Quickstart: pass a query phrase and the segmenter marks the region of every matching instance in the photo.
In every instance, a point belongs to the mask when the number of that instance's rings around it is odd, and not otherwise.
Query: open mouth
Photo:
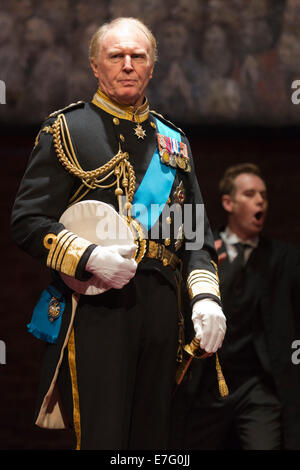
[[[254,216],[258,222],[259,221],[262,219],[263,215],[263,211],[258,211],[258,212],[254,214]]]

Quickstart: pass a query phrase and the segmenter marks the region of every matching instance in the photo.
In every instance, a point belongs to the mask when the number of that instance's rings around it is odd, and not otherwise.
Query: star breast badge
[[[139,123],[135,129],[134,128],[135,134],[138,138],[139,139],[144,139],[145,135],[146,137],[146,132],[142,127]]]

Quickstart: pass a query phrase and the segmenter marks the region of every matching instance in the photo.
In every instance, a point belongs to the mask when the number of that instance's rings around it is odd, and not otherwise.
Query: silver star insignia
[[[137,136],[140,140],[141,137],[143,140],[146,135],[146,132],[145,131],[139,123],[135,129],[134,129],[136,137]]]

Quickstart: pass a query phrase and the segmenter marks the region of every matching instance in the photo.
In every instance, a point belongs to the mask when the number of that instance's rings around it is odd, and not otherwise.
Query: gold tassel
[[[217,353],[216,354],[216,366],[218,382],[219,390],[221,397],[225,397],[228,396],[229,393],[227,385],[224,377],[222,371],[221,367]]]

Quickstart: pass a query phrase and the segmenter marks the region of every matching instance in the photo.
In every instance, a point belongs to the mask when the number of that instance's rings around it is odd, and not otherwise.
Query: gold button
[[[119,125],[120,123],[119,119],[115,117],[113,118],[113,122],[115,125]]]
[[[170,216],[166,218],[166,223],[170,225],[172,223],[172,219]]]
[[[164,245],[167,246],[169,246],[171,243],[171,239],[170,238],[166,238],[164,241]]]
[[[155,130],[156,128],[156,124],[155,123],[151,121],[150,124]]]
[[[125,138],[122,133],[121,135],[120,133],[120,140],[123,142],[125,142]]]
[[[163,260],[162,261],[164,266],[167,266],[168,265],[168,261],[167,258],[163,258]]]

